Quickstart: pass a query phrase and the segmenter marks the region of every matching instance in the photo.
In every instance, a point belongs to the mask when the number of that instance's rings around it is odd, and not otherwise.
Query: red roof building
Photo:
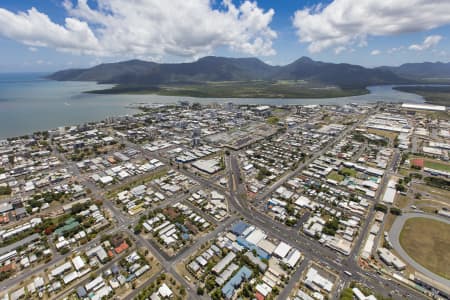
[[[255,297],[257,300],[264,300],[265,298],[263,295],[258,292],[256,292]]]
[[[10,271],[16,270],[15,269],[16,267],[14,263],[10,263],[10,264],[0,267],[0,272],[3,273]]]
[[[127,241],[123,241],[122,244],[120,244],[117,248],[116,246],[115,251],[118,255],[119,254],[129,248],[129,245],[125,242]]]
[[[411,159],[411,161],[410,161],[412,166],[423,168],[424,166],[424,159],[418,158],[414,158],[416,159]]]

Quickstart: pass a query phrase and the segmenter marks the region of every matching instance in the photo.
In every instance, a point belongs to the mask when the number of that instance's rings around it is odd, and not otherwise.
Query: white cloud
[[[263,10],[254,2],[246,0],[235,6],[230,0],[222,0],[218,8],[213,8],[212,0],[172,0],[168,1],[154,0],[96,0],[95,9],[85,0],[64,0],[63,5],[69,15],[63,26],[52,22],[49,17],[33,8],[25,12],[13,13],[0,7],[0,34],[30,46],[49,47],[63,51],[100,56],[121,56],[153,58],[157,59],[169,55],[195,57],[211,53],[219,47],[227,47],[236,52],[252,55],[272,55],[276,53],[271,45],[277,34],[270,26],[274,13],[274,9]]]
[[[438,55],[443,57],[447,57],[448,56],[448,52],[444,50],[440,50],[442,51],[439,51]]]
[[[54,64],[50,61],[48,61],[40,59],[38,61],[37,59],[35,63],[38,65],[45,65],[43,64],[47,65],[51,65]]]
[[[413,44],[409,46],[409,49],[412,50],[421,51],[429,49],[435,46],[442,40],[442,36],[438,35],[433,35],[426,37],[422,43],[420,44]]]
[[[343,46],[338,46],[340,47],[336,47],[334,50],[335,54],[337,55],[341,53],[347,49],[347,48]]]
[[[401,47],[396,47],[390,48],[388,51],[387,49],[387,53],[392,54],[400,51],[404,49],[404,46],[399,46]]]
[[[394,1],[364,0],[359,1],[349,0],[335,0],[327,6],[319,8],[313,7],[296,11],[293,20],[293,25],[296,29],[300,42],[309,43],[308,50],[313,53],[319,52],[325,49],[356,44],[364,45],[368,36],[379,36],[394,35],[409,32],[416,32],[429,30],[443,25],[450,24],[450,1],[434,0],[398,0]]]
[[[31,52],[36,52],[39,50],[35,47],[30,47],[27,49]]]
[[[375,56],[381,54],[381,51],[376,49],[370,52],[372,53],[369,53],[373,56]]]
[[[40,12],[33,7],[26,12],[20,12],[16,14],[4,9],[0,8],[0,34],[8,38],[16,40],[28,46],[52,47],[62,51],[92,52],[96,51],[99,47],[98,41],[89,27],[87,23],[73,18],[66,18],[64,26],[53,23],[48,16]]]

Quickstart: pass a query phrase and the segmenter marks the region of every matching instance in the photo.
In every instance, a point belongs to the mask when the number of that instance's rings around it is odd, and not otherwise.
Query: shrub
[[[402,213],[401,209],[395,207],[391,207],[390,209],[390,213],[394,215],[400,216]]]
[[[198,287],[197,290],[197,294],[200,295],[204,295],[204,289],[202,287]]]
[[[380,211],[386,213],[387,211],[387,206],[386,206],[382,204],[379,203],[375,204],[374,208],[376,211]]]

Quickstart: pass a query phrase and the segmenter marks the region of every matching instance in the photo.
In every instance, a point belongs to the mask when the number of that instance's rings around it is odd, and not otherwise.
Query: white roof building
[[[396,186],[396,181],[392,179],[390,179],[388,183],[388,185],[385,192],[383,196],[382,202],[389,204],[392,204],[394,201],[396,195],[396,191],[395,184]]]
[[[218,274],[222,272],[228,264],[229,264],[235,259],[236,255],[234,252],[229,252],[226,256],[213,267],[212,271]]]
[[[265,239],[263,239],[256,245],[260,248],[269,254],[272,254],[274,251],[276,247],[273,243]]]
[[[98,277],[91,281],[85,285],[86,290],[89,291],[93,289],[97,286],[103,283],[104,281],[102,276],[98,276]]]
[[[279,242],[281,243],[276,247],[274,251],[274,255],[275,255],[281,258],[284,258],[292,248],[291,246],[283,242]]]
[[[69,262],[67,262],[57,267],[50,272],[52,277],[56,277],[71,269],[72,267],[71,263]]]
[[[172,297],[173,293],[169,287],[168,287],[164,282],[158,290],[158,293],[164,298],[168,298]]]
[[[260,229],[256,229],[250,234],[246,237],[246,239],[248,242],[253,244],[256,245],[262,240],[266,238],[267,235],[261,230]]]
[[[76,270],[78,271],[84,267],[85,265],[84,261],[83,260],[80,256],[76,256],[73,260],[72,258],[72,262]]]
[[[100,182],[104,184],[108,184],[112,182],[113,180],[114,179],[110,176],[104,176],[100,178]]]
[[[322,276],[321,276],[315,268],[310,268],[307,273],[306,276],[305,282],[313,283],[315,285],[328,292],[332,292],[331,291],[333,287],[333,282]]]
[[[64,284],[66,284],[66,285],[74,280],[78,278],[79,275],[77,271],[74,271],[64,276],[63,279]]]
[[[25,296],[25,290],[23,286],[22,288],[21,288],[17,290],[12,293],[11,292],[10,299],[12,300],[16,300],[21,298]]]
[[[255,288],[257,292],[259,292],[262,296],[267,297],[267,296],[272,290],[272,288],[268,285],[265,283],[261,283],[263,284],[258,284]]]
[[[402,106],[402,108],[409,109],[422,110],[441,111],[446,111],[446,107],[445,106],[426,104],[421,104],[407,103],[403,103]]]
[[[283,260],[283,262],[289,266],[289,267],[294,268],[295,266],[301,258],[302,255],[301,254],[297,249],[293,249]]]

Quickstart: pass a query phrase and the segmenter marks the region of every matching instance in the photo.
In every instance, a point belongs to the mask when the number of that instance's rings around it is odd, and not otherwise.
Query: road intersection
[[[121,231],[126,231],[139,246],[147,248],[162,265],[162,270],[147,281],[147,283],[163,272],[167,272],[181,284],[186,287],[188,299],[207,299],[207,296],[200,296],[196,294],[196,287],[177,272],[176,265],[186,260],[198,250],[200,246],[213,239],[221,232],[225,231],[232,223],[242,218],[280,240],[292,245],[301,251],[305,259],[293,274],[277,299],[286,300],[298,282],[309,261],[315,261],[337,273],[339,277],[341,288],[352,281],[362,282],[376,291],[387,296],[391,290],[398,290],[402,298],[409,294],[416,299],[425,297],[416,291],[368,271],[362,270],[358,264],[358,255],[374,214],[373,206],[367,216],[352,250],[349,256],[345,257],[328,248],[324,247],[315,240],[302,234],[298,228],[288,227],[271,218],[255,208],[246,198],[246,189],[243,181],[239,163],[236,153],[232,151],[226,157],[226,173],[228,177],[228,187],[217,184],[217,177],[207,178],[181,167],[175,170],[197,182],[199,186],[195,187],[188,192],[192,193],[200,188],[207,188],[219,191],[225,195],[228,202],[230,217],[224,221],[219,223],[210,218],[207,220],[216,224],[215,229],[202,236],[173,256],[169,256],[156,244],[133,231],[133,227],[138,221],[138,217],[127,215],[115,206],[111,199],[105,199],[106,190],[99,187],[88,178],[84,177],[73,162],[69,162],[63,155],[58,155],[67,165],[71,172],[79,178],[85,178],[81,183],[91,190],[91,197],[95,199],[102,199],[105,208],[109,210],[114,219],[114,227],[103,233],[111,235]],[[362,117],[359,121],[348,127],[320,150],[309,157],[293,171],[286,174],[269,187],[261,194],[257,196],[255,202],[264,200],[288,180],[299,173],[313,161],[328,151],[335,143],[343,138],[368,118],[368,114]],[[63,255],[57,254],[52,257],[51,261],[22,274],[4,281],[0,288],[14,286],[29,277],[44,271],[56,265],[61,262],[73,253]],[[151,159],[155,158],[166,164],[167,168],[174,163],[156,152],[151,152],[139,145],[128,141],[123,141],[127,146],[140,150],[146,158]],[[387,184],[389,175],[398,162],[398,153],[396,152],[381,183],[374,202],[378,202]],[[86,244],[73,250],[80,252],[95,246],[101,239],[97,237]],[[186,196],[182,195],[157,206],[161,208],[183,200]],[[148,284],[144,284],[131,292],[126,299],[132,299]],[[340,289],[336,289],[333,294],[333,299],[338,299]],[[350,272],[352,277],[345,275],[344,271]],[[198,209],[190,205],[191,209]]]

